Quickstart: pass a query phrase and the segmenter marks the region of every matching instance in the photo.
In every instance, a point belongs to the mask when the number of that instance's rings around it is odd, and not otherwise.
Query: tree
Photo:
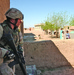
[[[41,28],[44,30],[48,30],[49,28],[52,32],[54,29],[54,24],[51,23],[46,21],[45,24],[46,25],[41,25]]]
[[[47,22],[46,20],[44,25],[41,25],[41,28],[47,32],[47,30],[50,30],[52,34],[52,31],[54,31],[54,24],[50,23],[47,19]],[[51,36],[52,36],[52,35],[51,34]]]
[[[48,33],[47,29],[48,31],[48,27],[44,24],[45,25],[41,24],[41,28],[46,32],[47,35]]]
[[[64,13],[60,12],[62,13],[54,13],[50,16],[46,18],[48,19],[45,21],[45,25],[42,25],[41,28],[45,30],[49,30],[48,29],[52,31],[55,30],[56,30],[56,36],[58,39],[58,31],[59,29],[64,27],[64,24],[65,26],[68,22],[67,17],[68,19],[68,14],[67,16],[65,11]]]
[[[64,25],[68,23],[67,18],[68,17],[65,12],[63,13],[53,13],[53,14],[50,19],[50,22],[55,25],[54,28],[56,31],[56,37],[58,37],[58,31],[59,29],[64,27]]]
[[[72,26],[74,26],[74,17],[71,17],[70,19],[70,23],[68,23]]]

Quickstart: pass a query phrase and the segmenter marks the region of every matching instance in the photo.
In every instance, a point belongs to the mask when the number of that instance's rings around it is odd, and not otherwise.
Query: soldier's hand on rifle
[[[21,62],[24,64],[25,64],[24,55],[23,57],[23,52],[22,51],[18,51],[19,57],[21,58]]]
[[[14,59],[15,56],[12,51],[8,51],[4,56],[4,59],[9,59],[7,60]]]

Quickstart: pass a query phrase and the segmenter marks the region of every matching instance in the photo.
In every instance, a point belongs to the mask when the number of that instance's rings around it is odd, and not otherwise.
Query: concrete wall
[[[6,19],[5,14],[5,13],[10,7],[10,0],[0,0],[0,23],[1,23]]]
[[[69,33],[70,35],[70,39],[74,39],[74,33]]]
[[[74,57],[74,40],[52,40],[54,41],[48,40],[50,41],[45,41],[31,42],[24,42],[24,48],[25,54],[24,52],[25,56],[26,65],[30,65],[34,64],[39,68],[53,68],[65,66],[71,66],[72,65],[73,67],[74,63],[74,59],[73,61]]]

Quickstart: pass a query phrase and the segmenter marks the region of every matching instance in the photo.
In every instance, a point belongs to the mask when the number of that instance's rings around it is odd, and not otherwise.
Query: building
[[[10,0],[0,0],[0,23],[2,23],[6,18],[5,14],[6,12],[10,7]],[[24,32],[23,29],[24,29],[23,25],[23,21],[22,23],[19,28],[20,28],[20,29],[23,35]]]
[[[1,23],[6,19],[5,15],[6,11],[10,8],[10,0],[0,0],[0,23]]]
[[[45,24],[43,23],[39,23],[41,24],[35,24],[34,26],[35,28],[34,29],[38,30],[42,30],[41,26]]]

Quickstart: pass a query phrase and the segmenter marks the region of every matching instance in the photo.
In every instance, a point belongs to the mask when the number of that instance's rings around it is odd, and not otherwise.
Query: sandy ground
[[[72,66],[62,66],[64,67],[60,67],[52,69],[44,70],[41,75],[74,75],[74,67]],[[57,39],[55,38],[52,39],[47,37],[50,37],[46,35],[45,37],[47,38],[38,39],[35,41],[48,40],[60,40],[58,37]],[[23,75],[23,73],[22,73],[20,69],[19,71],[17,67],[17,71],[16,75]],[[70,41],[73,42],[74,42],[74,41]],[[60,44],[60,43],[59,42],[59,44]],[[58,62],[58,61],[57,60],[57,62]]]
[[[41,74],[44,75],[74,75],[74,67],[72,66],[63,66],[65,67],[54,68],[56,69],[51,69],[47,71],[46,70]],[[50,36],[49,35],[45,35],[45,37],[44,35],[42,39],[37,39],[36,41],[40,41],[39,40],[41,41],[42,40],[57,40],[57,41],[61,39],[59,38],[49,38]],[[73,42],[72,40],[71,42]],[[64,38],[64,40],[65,40],[65,39]],[[63,40],[62,39],[62,41],[63,41]],[[60,44],[60,43],[59,42],[59,44]]]
[[[74,67],[72,66],[63,66],[65,67],[61,67],[53,69],[49,69],[48,71],[46,70],[41,74],[44,75],[74,75]],[[61,39],[59,38],[50,38],[49,39],[50,35],[46,35],[42,37],[42,39],[37,38],[36,42],[37,41],[46,40],[53,40],[51,41],[56,40],[57,40],[57,41]],[[72,39],[71,40],[70,38],[71,42],[73,42]],[[64,40],[65,40],[65,39],[64,38]],[[62,39],[62,41],[63,41],[63,40]],[[59,42],[59,44],[60,44],[60,43]]]
[[[74,75],[74,68],[70,66],[63,66],[65,67],[61,67],[49,70],[50,71],[46,71],[41,75]]]
[[[56,68],[54,69],[44,70],[42,74],[40,75],[74,75],[74,70],[73,66],[65,66],[63,67]],[[42,35],[45,33],[41,32],[40,35],[41,33],[41,38],[39,40],[38,34],[40,34],[36,31],[35,33],[33,30],[33,32],[32,31],[28,32],[25,31],[25,33],[29,33],[34,33],[37,35],[35,39],[37,39],[35,41],[50,40],[59,40],[57,39],[61,40],[58,38],[50,38],[49,39],[50,35]],[[22,73],[18,71],[16,75],[24,75]],[[72,42],[73,42],[73,41],[72,40]]]

